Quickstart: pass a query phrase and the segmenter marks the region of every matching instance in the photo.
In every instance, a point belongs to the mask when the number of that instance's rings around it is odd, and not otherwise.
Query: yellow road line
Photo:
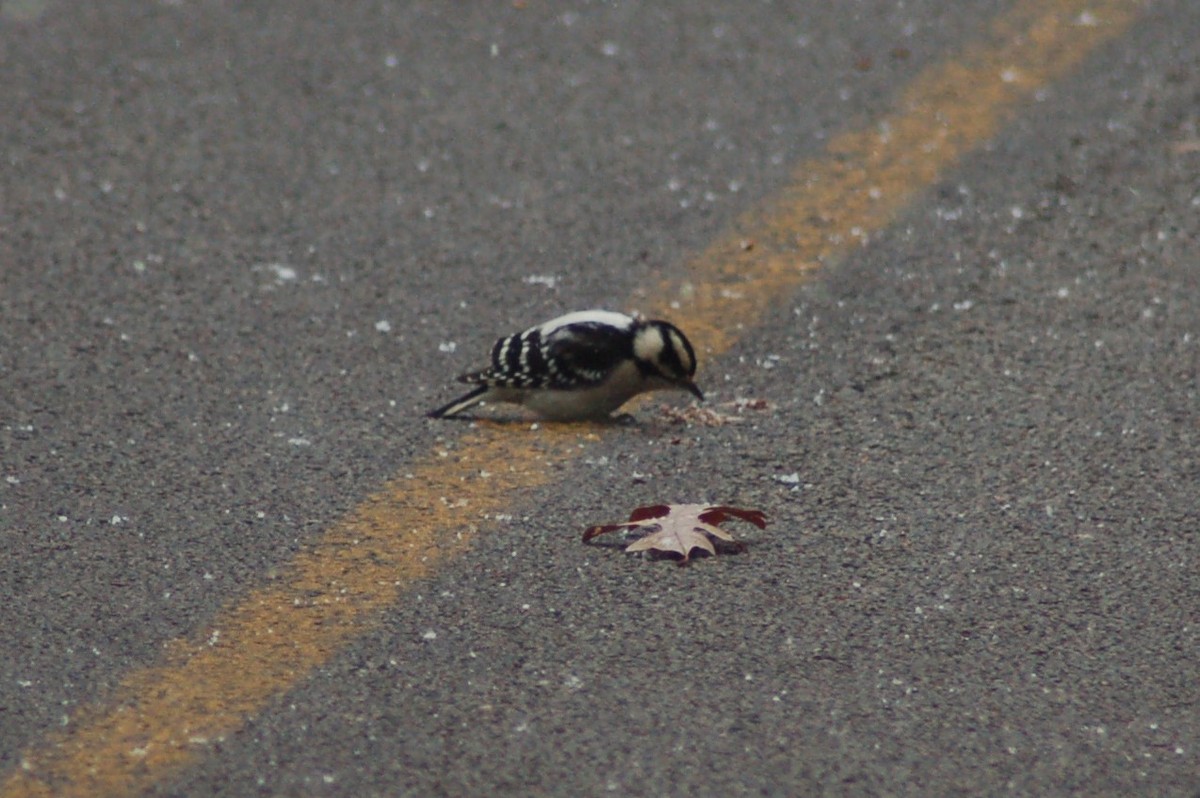
[[[218,615],[211,627],[192,639],[173,641],[161,665],[129,673],[108,703],[79,712],[68,729],[26,752],[0,789],[2,798],[42,795],[120,796],[139,792],[203,755],[208,745],[235,731],[274,696],[290,689],[375,621],[379,610],[398,604],[405,590],[443,560],[464,550],[479,523],[550,480],[557,464],[568,462],[595,433],[584,426],[546,426],[538,431],[483,425],[452,447],[413,466],[411,478],[393,479],[299,554],[279,578]],[[865,129],[843,133],[830,143],[826,156],[801,163],[790,186],[764,206],[738,220],[735,229],[689,263],[689,283],[665,285],[661,295],[677,297],[671,307],[645,308],[649,312],[687,317],[689,337],[712,357],[730,349],[740,333],[729,320],[752,320],[765,305],[789,296],[812,268],[857,247],[967,153],[995,135],[1029,94],[1074,67],[1095,47],[1121,33],[1132,22],[1141,3],[1134,0],[1025,0],[994,21],[981,41],[918,76],[892,112]]]

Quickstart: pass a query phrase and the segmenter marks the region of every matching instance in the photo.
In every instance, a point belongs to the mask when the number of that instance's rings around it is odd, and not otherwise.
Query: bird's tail
[[[427,416],[431,418],[447,418],[452,417],[480,402],[490,387],[486,385],[479,385],[471,391],[443,406],[428,412]]]

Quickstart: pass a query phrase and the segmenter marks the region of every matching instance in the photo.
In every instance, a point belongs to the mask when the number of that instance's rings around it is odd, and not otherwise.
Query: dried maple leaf
[[[734,542],[734,537],[717,525],[732,517],[747,521],[762,529],[766,526],[766,515],[758,510],[700,504],[663,505],[641,506],[632,511],[629,522],[588,527],[583,536],[583,542],[587,542],[600,535],[617,530],[643,530],[649,533],[625,547],[626,552],[652,550],[678,554],[681,558],[680,565],[687,562],[693,549],[700,548],[715,556],[716,551],[710,536],[729,542]]]

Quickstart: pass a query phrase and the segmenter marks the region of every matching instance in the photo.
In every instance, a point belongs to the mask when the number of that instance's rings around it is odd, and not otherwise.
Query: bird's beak
[[[704,395],[700,388],[692,381],[686,378],[679,381],[678,385],[683,389],[688,391],[701,401],[704,401]]]

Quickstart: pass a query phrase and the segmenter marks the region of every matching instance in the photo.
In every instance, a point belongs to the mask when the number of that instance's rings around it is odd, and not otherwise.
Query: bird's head
[[[671,323],[662,320],[640,321],[633,340],[634,355],[639,368],[651,380],[662,383],[658,387],[688,391],[701,400],[705,399],[703,393],[693,380],[696,371],[697,363],[694,349],[684,333]]]

